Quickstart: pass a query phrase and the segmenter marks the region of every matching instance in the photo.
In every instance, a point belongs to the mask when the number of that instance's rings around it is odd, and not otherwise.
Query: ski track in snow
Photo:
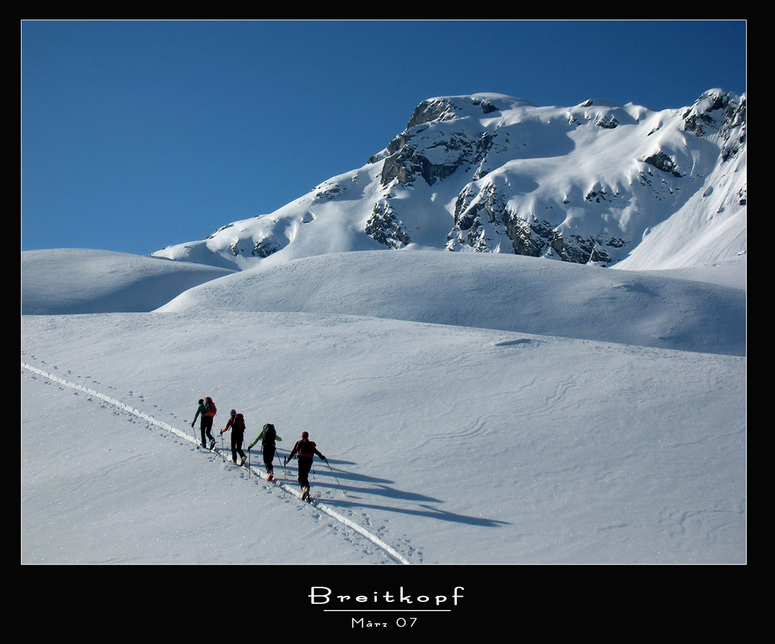
[[[153,417],[122,402],[92,389],[64,379],[26,363],[22,362],[22,368],[64,386],[86,393],[135,416],[155,426],[170,432],[191,443],[198,445],[197,441],[189,434]],[[341,523],[367,539],[384,551],[389,557],[398,563],[408,565],[410,562],[391,546],[363,527],[320,502],[314,500],[310,505]],[[283,491],[300,499],[302,494],[291,487],[277,481],[271,483],[266,481],[258,468],[251,466],[248,472],[253,472],[268,484],[283,490]],[[218,455],[225,460],[228,460],[226,455],[218,450]]]

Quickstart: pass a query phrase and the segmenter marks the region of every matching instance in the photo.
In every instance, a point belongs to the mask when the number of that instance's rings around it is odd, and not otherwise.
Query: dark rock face
[[[366,225],[365,232],[374,239],[380,243],[392,249],[398,249],[410,243],[411,239],[407,232],[403,228],[401,222],[397,219],[391,207],[383,203],[379,203],[374,206],[372,214]]]

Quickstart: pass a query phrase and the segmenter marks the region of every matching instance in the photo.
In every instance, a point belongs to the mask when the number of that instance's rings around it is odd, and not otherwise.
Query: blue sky
[[[21,86],[22,250],[71,247],[111,250],[144,255],[171,244],[201,239],[226,223],[274,211],[332,176],[360,167],[404,128],[416,104],[433,96],[499,92],[544,105],[571,106],[593,97],[621,104],[632,102],[656,110],[690,106],[703,91],[716,87],[742,94],[746,89],[746,22],[734,21],[307,21],[25,21],[21,22],[22,80]]]

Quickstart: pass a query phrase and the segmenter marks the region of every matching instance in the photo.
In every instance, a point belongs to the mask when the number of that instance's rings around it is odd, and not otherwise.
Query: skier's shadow
[[[332,469],[325,468],[316,464],[310,474],[313,486],[333,490],[341,489],[348,496],[352,496],[355,500],[349,501],[345,499],[327,498],[321,499],[325,504],[334,507],[354,507],[384,510],[447,521],[487,527],[497,527],[508,524],[508,522],[447,512],[429,505],[433,503],[443,503],[443,501],[423,494],[396,489],[390,480],[354,473],[334,466],[337,465],[356,465],[353,462],[329,459],[328,462]],[[360,498],[360,494],[367,496],[380,496],[400,501],[416,502],[418,507],[408,508],[372,503],[364,503]],[[285,469],[286,483],[292,483],[296,472],[295,468]]]

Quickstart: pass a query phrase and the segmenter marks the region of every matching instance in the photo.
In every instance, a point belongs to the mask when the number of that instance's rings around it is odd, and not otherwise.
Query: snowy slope
[[[316,256],[265,268],[250,269],[192,288],[158,310],[173,312],[195,311],[210,306],[220,310],[241,311],[275,311],[357,315],[468,327],[476,327],[596,340],[626,344],[739,355],[745,355],[745,293],[744,289],[667,277],[660,272],[617,271],[513,255],[465,253],[461,255],[440,251],[374,251]]]
[[[709,174],[702,189],[694,192],[679,209],[668,218],[654,227],[644,230],[642,241],[632,251],[616,268],[627,269],[665,269],[708,264],[726,261],[745,254],[747,247],[747,145],[742,145],[732,153],[724,153],[723,148],[725,142],[723,133],[716,133],[708,138],[722,147],[722,153],[713,169]]]
[[[116,252],[78,249],[54,249],[22,252],[22,314],[52,314],[150,311],[162,305],[180,293],[201,283],[229,274],[231,270],[183,262],[172,262],[150,257],[142,257]]]
[[[95,303],[83,302],[83,314],[22,316],[22,561],[26,563],[590,563],[625,562],[738,563],[746,561],[746,359],[741,353],[744,293],[734,288],[712,289],[695,266],[691,281],[527,258],[416,252],[408,262],[392,261],[405,253],[382,252],[323,257],[228,275],[189,290],[158,311],[93,313]],[[260,480],[260,452],[252,451],[252,473],[195,446],[191,423],[198,398],[212,394],[219,406],[216,428],[223,428],[229,407],[245,413],[250,442],[265,422],[275,422],[285,455],[302,430],[308,430],[332,465],[316,464],[312,488],[321,506],[303,505],[295,494],[295,464],[276,468],[286,488]],[[514,278],[540,326],[530,327],[531,314],[491,297],[490,284],[503,282],[506,264],[497,259],[521,261]],[[24,271],[23,295],[43,293],[55,275]],[[105,276],[104,264],[78,262],[81,284],[99,283]],[[648,346],[645,338],[667,328],[682,329],[672,348]],[[638,314],[638,319],[596,316],[582,309],[604,310],[601,299]],[[150,294],[154,290],[130,272],[121,279]],[[701,340],[695,337],[708,315],[716,332]],[[80,298],[61,281],[58,298],[70,302]],[[470,259],[487,259],[475,271]]]

